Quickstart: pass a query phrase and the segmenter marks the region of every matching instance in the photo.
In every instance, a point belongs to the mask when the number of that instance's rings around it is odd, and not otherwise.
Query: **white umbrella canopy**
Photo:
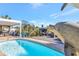
[[[9,26],[17,24],[12,22],[1,21],[0,20],[0,25],[6,25]]]
[[[9,26],[19,24],[22,22],[20,21],[14,20],[4,19],[0,18],[0,25],[5,25]]]
[[[18,20],[14,20],[10,19],[12,20],[6,19],[4,19],[0,18],[0,25],[4,25],[8,26],[17,25],[17,23],[20,27],[20,37],[22,37],[21,33],[22,31],[22,27],[21,29],[22,25],[22,22]]]

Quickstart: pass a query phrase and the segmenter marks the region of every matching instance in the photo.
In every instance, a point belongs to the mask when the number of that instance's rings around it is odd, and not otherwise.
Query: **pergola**
[[[22,22],[18,20],[11,20],[13,19],[9,20],[11,19],[6,19],[0,18],[0,25],[12,26],[15,25],[19,24],[20,28],[20,38],[22,35],[21,34],[22,30],[21,26],[22,28]]]

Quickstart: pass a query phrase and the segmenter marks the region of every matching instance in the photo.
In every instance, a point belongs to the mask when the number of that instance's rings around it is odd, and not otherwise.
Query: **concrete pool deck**
[[[51,48],[54,48],[61,52],[64,52],[64,44],[57,43],[53,38],[48,38],[44,36],[40,37],[36,37],[28,38],[22,38],[9,36],[5,36],[7,37],[0,37],[0,42],[2,42],[10,40],[19,39],[23,39],[32,41],[40,43],[45,45]],[[0,51],[0,56],[5,56],[5,54]]]

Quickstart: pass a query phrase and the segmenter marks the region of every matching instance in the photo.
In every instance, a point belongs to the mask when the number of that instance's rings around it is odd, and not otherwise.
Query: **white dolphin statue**
[[[79,9],[79,3],[71,3],[73,6]],[[64,3],[62,7],[61,6],[61,11],[64,10],[64,9],[67,5],[69,3]]]

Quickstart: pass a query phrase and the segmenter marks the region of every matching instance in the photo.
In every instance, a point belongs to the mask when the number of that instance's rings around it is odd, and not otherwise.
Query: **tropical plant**
[[[39,36],[40,34],[40,32],[39,27],[34,27],[34,28],[30,34],[30,36]]]
[[[25,24],[27,25],[23,25],[22,31],[28,33],[30,37],[31,36],[38,36],[40,32],[39,31],[39,27],[36,26],[35,28],[35,25],[31,24]]]

